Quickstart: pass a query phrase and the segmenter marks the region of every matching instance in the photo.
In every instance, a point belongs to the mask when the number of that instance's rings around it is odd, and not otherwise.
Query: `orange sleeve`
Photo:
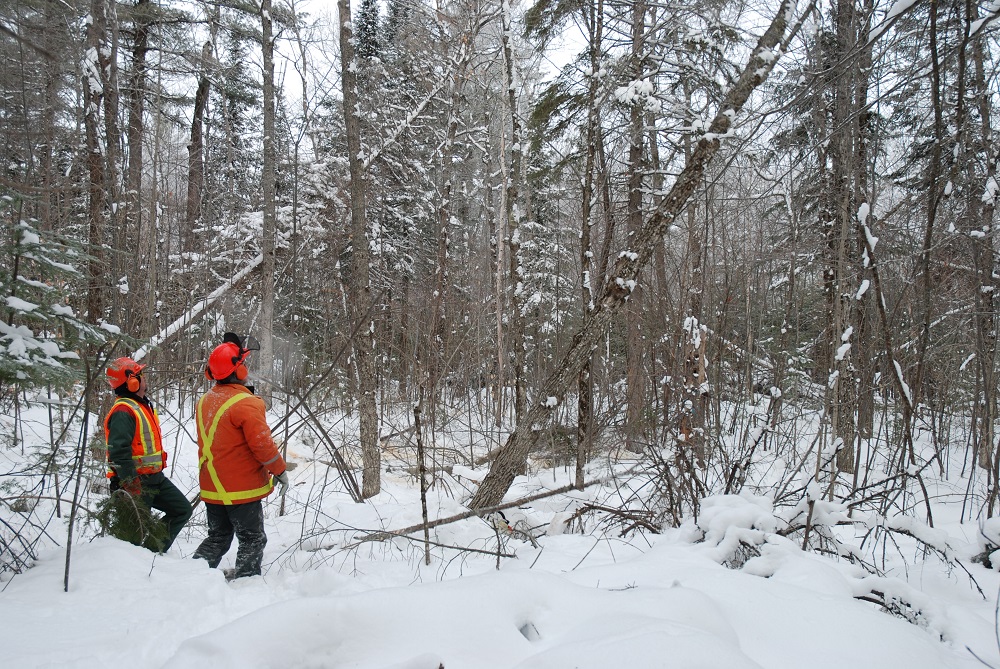
[[[251,397],[237,403],[231,410],[233,424],[243,432],[244,438],[255,458],[258,462],[274,475],[279,475],[285,471],[286,464],[273,440],[270,429],[266,422],[264,401],[257,397]]]

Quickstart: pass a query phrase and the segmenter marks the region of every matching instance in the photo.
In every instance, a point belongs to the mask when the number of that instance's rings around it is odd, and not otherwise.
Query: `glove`
[[[128,480],[120,482],[120,488],[132,495],[138,497],[142,495],[142,490],[140,480],[138,476],[136,476]]]
[[[286,470],[279,475],[275,475],[274,477],[277,482],[281,487],[279,494],[284,495],[286,491],[290,484],[289,478]]]

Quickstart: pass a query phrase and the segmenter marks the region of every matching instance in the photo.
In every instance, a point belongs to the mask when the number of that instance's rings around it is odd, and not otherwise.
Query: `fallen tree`
[[[671,225],[686,207],[691,196],[703,183],[706,170],[721,147],[721,139],[731,135],[733,121],[755,89],[767,79],[787,41],[782,43],[795,7],[795,0],[785,0],[759,41],[742,73],[725,97],[707,132],[699,140],[696,149],[668,193],[635,237],[633,248],[620,254],[609,274],[609,279],[595,307],[575,336],[561,363],[542,385],[538,396],[523,417],[519,415],[517,424],[470,503],[471,508],[482,511],[498,505],[523,467],[533,442],[532,430],[546,421],[552,409],[576,380],[615,316],[621,310],[637,284],[641,270],[646,266]]]

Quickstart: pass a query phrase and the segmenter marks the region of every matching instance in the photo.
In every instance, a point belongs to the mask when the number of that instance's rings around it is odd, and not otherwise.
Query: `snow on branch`
[[[472,54],[469,45],[470,40],[463,40],[460,47],[459,56],[453,63],[449,71],[444,73],[436,83],[433,88],[407,116],[404,120],[400,122],[380,146],[368,154],[359,156],[361,160],[363,169],[367,171],[386,149],[394,143],[405,130],[411,126],[457,71],[464,68]]]
[[[138,349],[133,356],[136,361],[140,361],[154,348],[160,345],[198,320],[208,308],[224,295],[234,286],[240,282],[262,263],[264,254],[260,254],[248,262],[246,266],[222,285],[199,302],[156,335],[150,338],[149,342]]]
[[[816,500],[812,520],[815,532],[823,538],[814,551],[846,560],[864,571],[841,570],[853,598],[877,604],[885,611],[917,625],[930,629],[947,639],[949,627],[947,615],[928,595],[901,579],[885,576],[865,556],[867,551],[846,541],[843,532],[834,531],[835,527],[853,527],[866,537],[873,532],[882,532],[884,537],[910,537],[921,550],[935,554],[944,562],[964,570],[981,595],[986,597],[973,577],[959,560],[947,533],[909,516],[899,515],[890,517],[874,513],[849,515],[849,504]],[[804,499],[793,507],[775,508],[769,497],[744,494],[711,496],[702,500],[700,517],[686,525],[686,536],[692,543],[704,545],[709,557],[723,566],[766,578],[773,576],[794,556],[803,554],[802,548],[789,536],[805,531],[806,503]]]

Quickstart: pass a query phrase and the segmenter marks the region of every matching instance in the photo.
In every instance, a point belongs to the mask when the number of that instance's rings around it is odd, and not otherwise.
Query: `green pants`
[[[162,546],[145,546],[163,553],[168,549],[192,515],[193,511],[191,504],[183,494],[162,472],[155,474],[143,475],[139,476],[142,489],[142,500],[152,509],[158,510],[164,513],[162,520],[167,528],[167,536]]]

